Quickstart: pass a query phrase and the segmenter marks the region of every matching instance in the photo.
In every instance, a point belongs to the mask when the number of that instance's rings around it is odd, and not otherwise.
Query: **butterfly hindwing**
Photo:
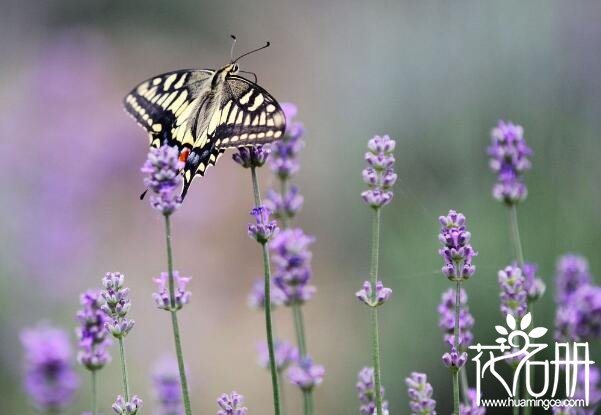
[[[244,78],[234,75],[227,77],[220,108],[220,121],[214,132],[216,146],[221,149],[267,143],[276,140],[281,137],[285,129],[285,116],[280,106],[272,96],[260,86]]]
[[[194,140],[186,133],[189,129],[187,123],[192,114],[197,99],[210,90],[210,79],[215,71],[209,70],[179,70],[158,75],[139,84],[124,99],[125,108],[149,134],[150,145],[157,147],[165,143],[172,145],[177,145],[180,151],[187,140],[191,147]]]

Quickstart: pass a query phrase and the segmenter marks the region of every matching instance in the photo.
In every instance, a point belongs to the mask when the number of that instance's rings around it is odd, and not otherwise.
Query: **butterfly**
[[[180,160],[185,163],[182,170],[183,180],[182,200],[186,195],[192,180],[197,176],[204,176],[207,168],[214,165],[226,149],[268,143],[278,139],[284,134],[286,122],[281,106],[266,90],[257,84],[239,75],[240,70],[237,62],[243,57],[269,46],[269,41],[265,45],[233,59],[233,51],[236,39],[232,36],[231,62],[218,69],[190,69],[173,71],[155,76],[137,85],[123,100],[126,111],[148,132],[150,147],[159,147],[163,145],[178,146]]]

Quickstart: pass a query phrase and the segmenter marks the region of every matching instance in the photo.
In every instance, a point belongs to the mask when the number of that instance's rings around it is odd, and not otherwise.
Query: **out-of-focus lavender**
[[[135,415],[142,406],[144,402],[136,395],[132,396],[132,397],[128,402],[119,394],[112,406],[112,408],[116,414],[121,415]]]
[[[284,294],[286,305],[301,304],[312,298],[316,291],[316,288],[309,284],[312,276],[311,262],[312,254],[308,247],[315,241],[314,237],[305,234],[302,229],[298,228],[284,229],[271,241],[270,248],[274,265],[273,279],[274,283]]]
[[[65,331],[45,324],[32,328],[24,329],[20,336],[24,351],[24,387],[34,406],[40,410],[49,412],[61,410],[71,403],[79,385],[78,378],[73,367],[73,356],[69,338]]]
[[[304,199],[300,192],[299,188],[296,186],[291,186],[284,195],[281,194],[272,189],[268,189],[265,201],[265,206],[271,209],[275,218],[277,219],[286,218],[293,218],[301,209],[304,203]]]
[[[474,275],[476,269],[472,262],[472,258],[478,254],[470,245],[471,233],[468,231],[465,223],[466,219],[464,215],[453,210],[450,210],[447,216],[440,216],[439,221],[441,225],[439,240],[442,243],[443,247],[439,249],[439,255],[444,259],[445,263],[442,269],[442,273],[449,279],[453,281],[461,281],[469,278]]]
[[[568,301],[558,307],[556,314],[556,338],[559,340],[590,341],[596,341],[601,339],[601,286],[589,285],[583,285],[575,291]]]
[[[182,398],[181,386],[177,362],[175,358],[171,356],[164,356],[157,361],[153,370],[152,377],[156,403],[155,415],[184,415],[184,408]]]
[[[286,180],[291,176],[298,172],[300,166],[297,158],[298,154],[304,146],[304,142],[302,139],[304,132],[303,124],[294,120],[298,111],[296,105],[289,103],[282,103],[281,107],[284,113],[287,125],[285,133],[281,140],[276,141],[271,144],[272,155],[269,159],[269,164],[272,171],[282,180]]]
[[[520,268],[512,265],[506,267],[498,272],[498,280],[501,291],[500,296],[501,302],[500,306],[503,316],[510,314],[517,319],[521,318],[526,314],[528,305],[527,303],[528,295],[525,285],[525,278]]]
[[[455,314],[455,300],[456,294],[454,289],[450,288],[442,294],[441,301],[437,308],[440,316],[439,321],[439,326],[443,331],[443,340],[447,343],[452,343],[454,340]],[[469,347],[472,343],[474,337],[472,331],[475,321],[469,310],[468,303],[468,297],[466,291],[462,288],[460,292],[459,332],[460,343],[464,347]]]
[[[265,305],[265,287],[264,283],[263,278],[258,278],[253,284],[247,300],[249,306],[254,309],[263,309]],[[284,302],[286,298],[283,292],[271,281],[270,294],[272,307],[277,306],[281,306]]]
[[[589,369],[589,404],[586,408],[577,408],[577,415],[596,415],[601,407],[601,371],[598,366],[592,365]],[[574,399],[585,399],[586,395],[585,387],[586,385],[586,379],[584,370],[578,371],[578,381],[576,390],[574,394]]]
[[[477,406],[477,393],[476,389],[469,388],[466,393],[468,404],[462,402],[460,405],[459,415],[485,415],[486,411],[485,407]]]
[[[589,269],[588,261],[582,256],[571,254],[567,254],[559,258],[556,266],[555,285],[555,299],[558,304],[565,304],[579,287],[591,284],[592,278]]]
[[[361,415],[377,415],[375,392],[374,370],[373,367],[363,367],[358,373],[358,379],[356,386],[360,403],[359,411]],[[382,407],[384,415],[388,414],[388,401],[384,400],[382,402]],[[383,398],[385,393],[384,387],[381,387],[381,394]]]
[[[436,401],[432,398],[433,392],[433,388],[427,381],[427,377],[424,373],[413,372],[410,377],[406,378],[405,381],[408,388],[407,390],[410,401],[409,404],[412,415],[436,415],[435,406],[436,408]]]
[[[525,262],[522,267],[522,272],[524,276],[525,280],[525,288],[529,302],[535,301],[539,298],[544,294],[546,290],[546,286],[541,278],[537,276],[538,266],[534,263]],[[517,263],[514,263],[514,266],[517,266]]]
[[[298,361],[299,357],[299,350],[293,345],[286,341],[276,339],[274,342],[274,352],[276,368],[279,372],[288,368],[293,363]],[[264,368],[269,369],[269,355],[266,340],[258,344],[258,364]]]
[[[489,164],[491,168],[497,175],[497,181],[493,188],[493,195],[496,199],[509,205],[515,204],[524,200],[527,195],[527,189],[521,177],[524,171],[528,170],[532,166],[528,158],[532,155],[532,151],[527,145],[523,135],[524,132],[522,127],[511,122],[500,120],[497,125],[491,132],[491,144],[488,148],[488,154],[491,158]]]
[[[92,208],[102,204],[106,199],[107,190],[134,174],[131,164],[137,148],[136,140],[129,139],[135,128],[115,103],[120,97],[121,91],[111,89],[115,78],[111,73],[113,58],[109,42],[100,35],[88,30],[72,29],[54,37],[50,36],[41,46],[29,71],[24,71],[11,81],[15,95],[5,99],[11,105],[5,105],[0,115],[0,134],[3,138],[0,153],[0,162],[7,173],[0,176],[0,184],[5,189],[11,189],[11,195],[0,208],[0,227],[11,235],[5,237],[11,240],[23,278],[43,279],[56,287],[62,284],[67,285],[76,277],[81,266],[89,261],[96,251],[95,222],[89,220]],[[62,291],[56,289],[47,291],[48,296]],[[6,93],[12,95],[7,84]]]
[[[314,363],[310,357],[306,356],[301,358],[297,363],[288,369],[288,378],[291,383],[297,386],[304,391],[309,391],[322,383],[325,375],[325,368],[322,366]]]
[[[162,272],[154,281],[158,287],[158,291],[152,294],[152,296],[158,308],[166,310],[171,310],[170,298],[168,285],[169,283],[169,274],[166,272]],[[181,277],[178,271],[173,271],[174,285],[175,283],[174,289],[175,309],[179,310],[190,301],[191,292],[186,290],[187,285],[190,281],[192,277]]]
[[[217,401],[217,403],[221,409],[218,411],[217,415],[247,415],[247,408],[243,406],[244,400],[243,396],[234,391],[230,394],[222,394]]]
[[[90,370],[98,370],[111,360],[107,349],[111,344],[106,327],[108,320],[106,313],[100,309],[104,301],[98,290],[88,290],[80,296],[80,301],[82,308],[77,312],[76,317],[79,323],[76,332],[79,342],[79,350],[77,358],[80,363]]]
[[[365,160],[368,165],[362,172],[363,181],[368,185],[369,189],[361,193],[361,197],[366,204],[374,208],[379,208],[388,204],[392,200],[393,194],[391,189],[397,179],[397,175],[394,171],[394,167],[395,159],[393,153],[396,142],[387,135],[384,136],[374,136],[368,143],[368,152],[365,153]]]

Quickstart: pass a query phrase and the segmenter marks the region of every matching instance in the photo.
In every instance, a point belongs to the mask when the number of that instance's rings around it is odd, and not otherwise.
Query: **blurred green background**
[[[317,414],[358,414],[355,387],[357,370],[369,363],[368,314],[353,296],[369,270],[370,211],[359,200],[365,143],[375,132],[397,138],[397,171],[400,178],[393,203],[384,211],[381,269],[384,282],[394,290],[393,300],[381,309],[383,376],[392,414],[408,413],[404,379],[412,370],[426,371],[435,390],[439,413],[450,413],[450,378],[439,357],[445,350],[437,324],[436,304],[449,283],[439,272],[437,217],[453,207],[466,214],[478,255],[476,276],[466,285],[476,322],[475,341],[490,342],[500,318],[496,272],[512,259],[506,212],[490,195],[494,176],[488,171],[486,153],[490,128],[502,117],[524,125],[527,141],[534,151],[533,168],[525,177],[531,195],[518,210],[526,259],[538,263],[550,290],[535,309],[537,325],[553,328],[552,277],[557,256],[570,250],[588,256],[594,274],[601,270],[601,158],[601,5],[597,2],[523,1],[483,2],[341,1],[143,1],[3,0],[0,21],[0,181],[2,188],[0,208],[0,413],[33,414],[20,387],[21,353],[17,331],[45,319],[73,331],[79,292],[99,285],[104,271],[124,271],[131,286],[136,327],[127,340],[133,389],[145,399],[144,413],[152,413],[151,362],[173,348],[167,313],[156,310],[150,296],[155,287],[151,279],[165,268],[161,218],[137,197],[143,188],[139,169],[147,153],[145,135],[121,109],[121,97],[138,82],[164,71],[192,67],[218,67],[228,61],[230,32],[238,34],[240,52],[271,39],[272,47],[243,61],[243,69],[257,72],[260,83],[281,101],[295,102],[307,131],[298,182],[306,203],[296,223],[316,237],[313,265],[318,296],[305,307],[310,352],[328,370],[325,382],[316,392]],[[231,162],[229,154],[201,181],[195,182],[182,210],[173,218],[176,268],[192,277],[193,302],[181,313],[184,348],[191,372],[195,413],[216,413],[215,399],[221,392],[235,390],[245,395],[251,414],[271,413],[269,375],[256,365],[255,345],[264,334],[263,317],[246,306],[246,295],[261,266],[258,248],[245,234],[252,200],[249,175]],[[100,373],[105,414],[119,389],[119,367],[114,350],[114,362]],[[287,309],[276,311],[278,332],[292,340],[292,321]],[[82,369],[82,387],[71,415],[87,409],[88,379]],[[290,414],[299,414],[297,392],[290,386],[285,391]],[[265,168],[261,177],[264,189],[275,181]]]

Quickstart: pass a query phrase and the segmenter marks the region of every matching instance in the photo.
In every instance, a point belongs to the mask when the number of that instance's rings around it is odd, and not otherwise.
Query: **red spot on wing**
[[[180,161],[185,163],[187,161],[188,157],[190,154],[190,149],[188,148],[183,148],[180,153],[179,158]]]

